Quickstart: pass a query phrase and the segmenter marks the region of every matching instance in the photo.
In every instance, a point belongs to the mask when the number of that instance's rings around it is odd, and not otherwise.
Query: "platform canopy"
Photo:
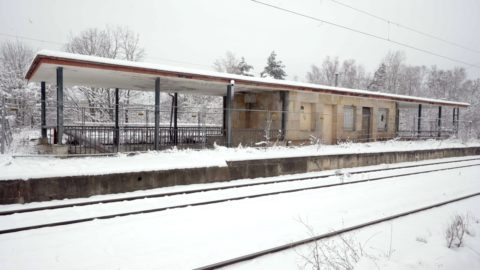
[[[56,84],[56,67],[63,67],[64,85],[68,86],[79,85],[92,87],[115,88],[148,91],[154,91],[156,78],[160,78],[161,82],[160,88],[161,92],[172,92],[222,96],[226,96],[226,85],[234,82],[236,91],[243,92],[278,91],[297,91],[325,93],[329,94],[391,100],[403,103],[427,104],[439,106],[468,107],[468,103],[391,94],[371,91],[327,86],[315,84],[265,78],[260,78],[208,71],[191,69],[155,64],[112,59],[106,58],[61,52],[43,50],[37,53],[26,75],[27,80],[35,82],[46,82],[52,84]]]

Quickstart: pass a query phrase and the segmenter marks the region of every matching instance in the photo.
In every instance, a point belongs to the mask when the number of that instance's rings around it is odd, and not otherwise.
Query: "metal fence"
[[[276,145],[293,145],[317,143],[360,142],[380,141],[394,138],[407,139],[445,138],[457,135],[461,123],[452,124],[445,120],[421,118],[421,130],[416,129],[418,121],[418,117],[413,117],[411,121],[413,129],[396,131],[391,128],[383,130],[378,130],[373,136],[372,131],[365,132],[357,125],[352,130],[332,122],[327,125],[324,121],[330,115],[314,112],[309,113],[301,112],[292,112],[246,109],[234,109],[232,113],[233,126],[232,133],[232,143],[236,146],[241,145],[245,146],[264,147]],[[102,122],[93,122],[81,121],[87,117],[69,117],[65,126],[65,142],[69,147],[69,153],[82,154],[123,152],[154,150],[154,112],[149,108],[136,108],[120,108],[120,114],[123,119],[136,122],[119,121],[118,130],[109,116]],[[163,149],[174,146],[180,147],[199,148],[211,147],[215,144],[220,145],[226,145],[226,133],[223,121],[223,108],[207,108],[183,108],[177,112],[177,124],[175,125],[171,108],[165,108],[160,112],[159,147]],[[324,134],[337,130],[336,136],[331,140]],[[379,127],[370,123],[372,130]],[[86,108],[79,111],[86,111],[92,108]],[[282,123],[284,116],[286,120]]]
[[[370,131],[363,130],[364,114],[361,118],[354,112],[350,118],[334,116],[335,112],[321,113],[315,110],[326,111],[312,105],[311,108],[297,111],[266,110],[253,108],[232,110],[232,142],[234,146],[241,145],[245,146],[264,147],[276,145],[291,145],[325,143],[329,144],[347,141],[364,142],[393,139],[391,138],[410,139],[443,138],[454,136],[467,136],[471,134],[473,124],[463,121],[452,122],[451,116],[445,113],[440,122],[434,118],[424,117],[420,119],[422,129],[418,130],[418,119],[415,115],[415,110],[411,110],[409,114],[400,113],[404,120],[400,121],[398,132],[393,127],[393,123],[388,123],[388,128],[382,130],[373,123],[368,123],[371,127]],[[150,105],[119,106],[118,128],[115,127],[116,111],[114,107],[95,107],[81,106],[77,104],[64,103],[64,142],[69,148],[71,154],[88,154],[154,150],[154,107]],[[226,135],[223,108],[202,106],[194,107],[182,107],[162,106],[160,112],[159,145],[161,149],[173,146],[195,148],[211,147],[215,144],[226,145]],[[56,131],[56,103],[49,100],[46,105],[47,135],[46,142],[50,144],[58,143]],[[40,118],[35,116],[32,121],[40,130]],[[33,104],[32,111],[40,111],[40,104]]]

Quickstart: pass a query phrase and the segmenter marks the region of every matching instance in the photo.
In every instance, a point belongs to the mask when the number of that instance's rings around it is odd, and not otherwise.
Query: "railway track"
[[[53,205],[49,206],[35,207],[26,208],[2,211],[0,211],[0,216],[25,213],[46,210],[50,210],[66,208],[99,204],[104,204],[153,198],[158,198],[179,195],[199,193],[211,191],[222,190],[255,186],[283,183],[298,181],[304,181],[308,180],[326,178],[339,175],[336,173],[315,176],[301,177],[252,183],[240,184],[207,188],[187,190],[178,191],[154,194],[124,197],[112,199],[108,199],[74,203]],[[480,160],[480,157],[476,158],[471,158],[459,160],[435,162],[401,166],[386,168],[370,169],[358,171],[348,172],[351,175],[384,171],[388,171],[437,165],[463,162],[470,161]]]
[[[252,253],[222,261],[193,269],[196,270],[211,270],[229,266],[254,259],[259,257],[278,252],[287,250],[298,246],[333,237],[349,232],[388,221],[409,215],[425,211],[452,203],[478,196],[480,195],[480,192],[467,195],[418,208],[412,210],[399,213],[367,222],[348,227],[300,240],[266,249]]]
[[[279,191],[258,193],[241,196],[231,197],[213,200],[190,203],[174,205],[170,206],[133,211],[118,213],[114,214],[83,218],[42,224],[20,227],[0,230],[0,234],[5,234],[37,229],[81,223],[101,219],[107,219],[132,215],[149,213],[193,206],[207,205],[212,204],[245,199],[250,198],[255,198],[267,196],[291,193],[317,189],[356,184],[375,181],[398,178],[407,176],[431,173],[441,171],[452,170],[469,167],[480,166],[480,162],[479,164],[472,164],[453,167],[434,169],[399,174],[372,178],[348,182],[336,183],[319,185],[300,188],[288,189]],[[185,192],[173,192],[177,194],[185,194]],[[48,210],[48,207],[42,207],[41,210]],[[219,188],[205,190],[218,190]],[[307,179],[313,179],[316,177],[310,177]],[[294,181],[292,178],[286,181]],[[374,170],[367,170],[370,171],[379,171],[376,169]],[[477,159],[472,159],[463,161],[469,161]],[[407,168],[412,166],[403,166]],[[275,183],[279,181],[271,181]],[[244,185],[236,185],[239,186],[246,186]],[[233,188],[230,185],[229,188]],[[200,192],[197,189],[196,192]]]

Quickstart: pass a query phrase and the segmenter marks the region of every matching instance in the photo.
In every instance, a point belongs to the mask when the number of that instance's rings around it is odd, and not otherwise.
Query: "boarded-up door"
[[[333,117],[333,105],[324,105],[323,108],[323,115],[322,138],[324,143],[329,144],[333,144],[333,138],[332,134],[333,130],[333,125],[332,121]]]
[[[309,103],[301,103],[300,112],[301,112],[300,119],[300,129],[303,131],[310,131],[312,126],[312,115],[311,104]]]
[[[365,107],[363,107],[362,110],[362,139],[365,139],[363,140],[368,141],[370,139],[371,121],[371,108]]]

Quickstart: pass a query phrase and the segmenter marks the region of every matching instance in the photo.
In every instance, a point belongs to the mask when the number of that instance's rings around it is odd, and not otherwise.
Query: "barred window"
[[[378,108],[377,121],[377,130],[380,131],[387,131],[388,127],[387,122],[388,124],[388,109],[384,108],[380,108],[379,110]]]
[[[353,106],[344,106],[344,130],[347,131],[354,131],[355,129],[355,107]]]

